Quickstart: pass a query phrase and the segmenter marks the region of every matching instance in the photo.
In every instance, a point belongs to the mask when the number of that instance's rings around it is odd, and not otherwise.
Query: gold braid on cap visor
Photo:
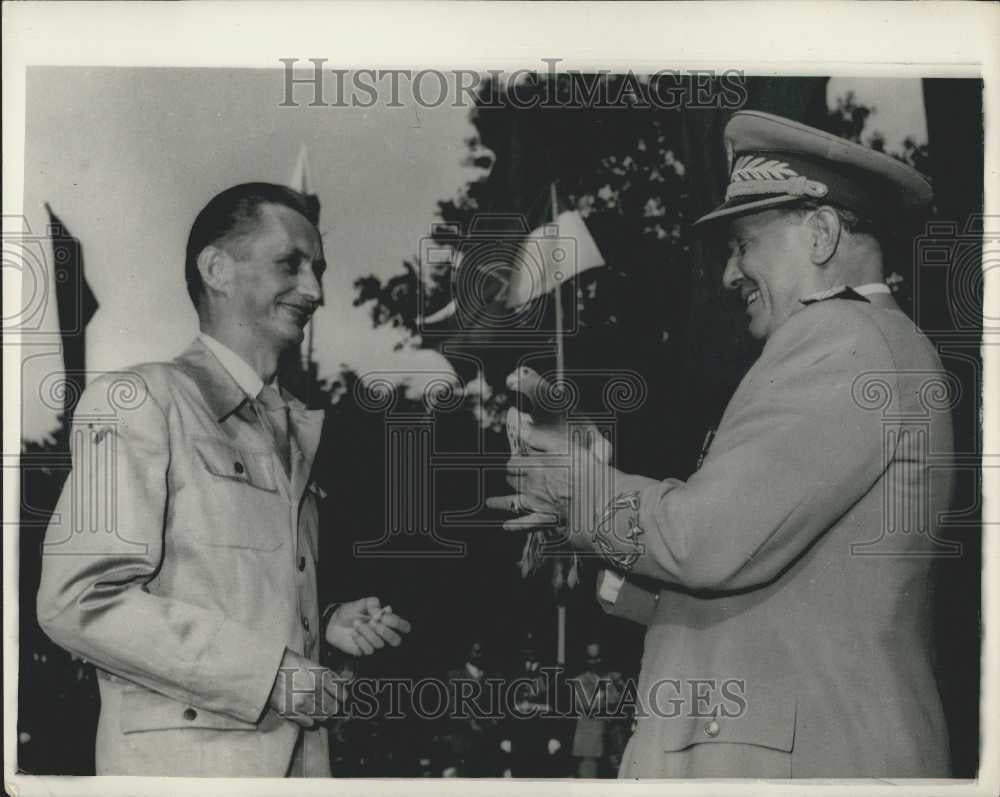
[[[731,199],[745,196],[781,194],[819,198],[826,196],[828,192],[827,185],[798,174],[786,162],[751,156],[743,156],[735,162],[725,197],[726,201]]]

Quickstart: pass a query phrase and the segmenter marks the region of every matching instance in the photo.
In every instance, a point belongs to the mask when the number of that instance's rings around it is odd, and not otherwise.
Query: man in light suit
[[[73,469],[47,531],[37,606],[40,625],[59,645],[97,665],[101,698],[96,755],[98,774],[213,776],[329,776],[325,718],[336,712],[344,696],[342,679],[318,663],[323,642],[352,657],[400,642],[410,625],[372,598],[340,604],[320,616],[317,592],[318,502],[324,494],[309,477],[323,418],[274,383],[279,355],[302,341],[304,326],[322,300],[323,249],[306,197],[272,184],[252,183],[233,187],[214,197],[195,219],[187,245],[186,281],[198,313],[201,334],[174,362],[145,364],[96,379],[81,396],[74,418]]]
[[[726,288],[741,292],[752,335],[765,341],[763,351],[736,391],[699,469],[686,481],[624,474],[607,465],[587,447],[536,426],[526,431],[531,454],[511,459],[508,480],[517,494],[490,499],[490,506],[528,514],[505,524],[509,529],[555,522],[571,528],[571,544],[600,556],[627,579],[601,591],[606,607],[648,624],[637,701],[637,723],[619,771],[622,777],[946,777],[949,772],[948,742],[942,709],[930,662],[928,572],[931,557],[945,549],[935,534],[950,497],[951,473],[945,462],[953,448],[948,401],[941,396],[948,382],[934,348],[899,309],[884,282],[881,234],[898,220],[928,207],[931,187],[918,173],[891,158],[803,125],[763,113],[740,112],[726,126],[732,174],[724,205],[699,221],[714,230],[727,223],[731,252],[723,277]],[[658,591],[643,591],[626,578],[634,573],[660,582]]]

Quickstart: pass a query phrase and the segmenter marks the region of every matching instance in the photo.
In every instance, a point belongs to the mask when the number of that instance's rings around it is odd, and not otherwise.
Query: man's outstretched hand
[[[327,643],[344,653],[354,656],[370,655],[387,644],[396,647],[402,643],[402,635],[408,634],[411,629],[410,623],[393,612],[390,606],[382,607],[377,597],[367,597],[362,599],[341,604],[334,610],[327,625],[325,635]]]

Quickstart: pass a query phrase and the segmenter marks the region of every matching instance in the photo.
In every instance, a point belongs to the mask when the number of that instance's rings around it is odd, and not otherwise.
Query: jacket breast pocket
[[[121,733],[126,734],[150,731],[178,729],[201,729],[251,731],[257,731],[256,725],[200,708],[180,703],[157,693],[142,689],[128,689],[122,693],[120,721]]]
[[[279,490],[275,469],[275,459],[272,451],[246,449],[216,438],[197,438],[192,441],[195,452],[195,475],[202,482],[193,486],[202,496],[204,515],[192,521],[193,531],[200,540],[211,546],[245,548],[271,552],[284,544],[288,522],[288,502]]]

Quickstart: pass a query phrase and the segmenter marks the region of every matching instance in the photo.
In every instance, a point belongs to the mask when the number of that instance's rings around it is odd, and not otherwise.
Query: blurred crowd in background
[[[331,768],[336,777],[379,777],[588,778],[615,777],[631,728],[632,719],[627,701],[621,700],[626,690],[624,673],[607,670],[599,642],[588,643],[575,661],[562,668],[543,659],[531,634],[526,634],[517,650],[507,651],[505,656],[491,656],[479,639],[470,642],[465,657],[445,672],[435,674],[447,688],[448,710],[429,717],[411,710],[402,718],[386,718],[384,705],[375,719],[346,718],[334,722],[331,749]],[[500,692],[510,688],[515,711],[503,710],[503,700],[489,703],[487,681],[494,681]],[[483,698],[466,702],[464,709],[455,702],[462,693]]]

